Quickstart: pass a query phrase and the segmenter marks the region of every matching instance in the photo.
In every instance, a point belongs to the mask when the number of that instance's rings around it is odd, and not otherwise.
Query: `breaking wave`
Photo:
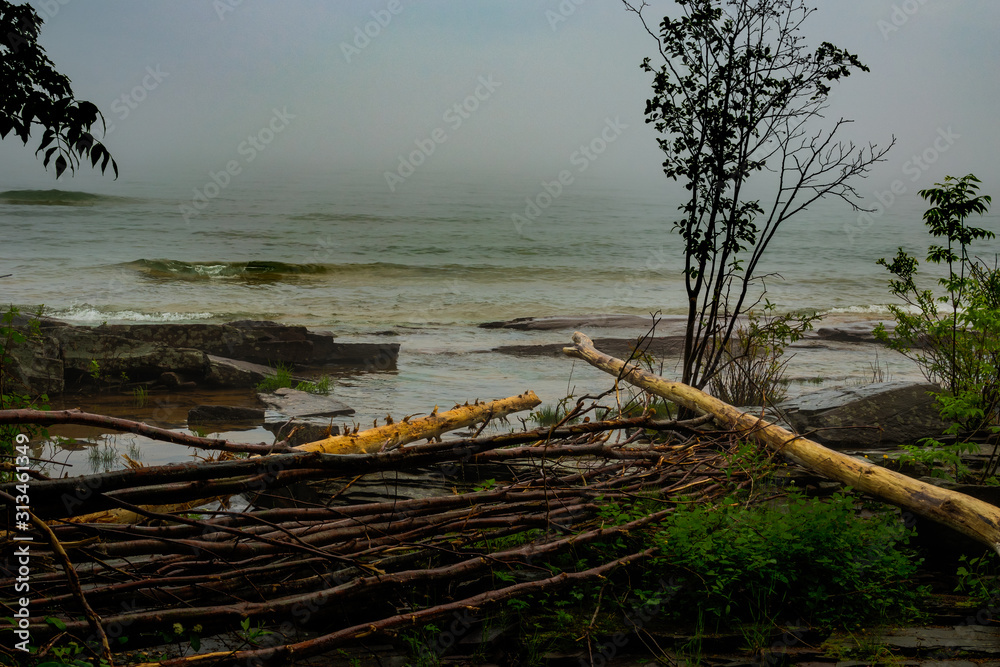
[[[163,312],[145,313],[132,310],[115,310],[105,309],[87,304],[83,304],[63,309],[46,310],[46,314],[63,321],[86,323],[100,323],[105,322],[116,323],[139,322],[182,322],[215,318],[216,314],[206,312],[194,313]]]

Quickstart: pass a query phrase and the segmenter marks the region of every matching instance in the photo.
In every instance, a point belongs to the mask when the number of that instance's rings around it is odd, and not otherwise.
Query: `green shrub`
[[[785,369],[790,357],[783,357],[786,346],[799,340],[820,316],[815,314],[775,314],[776,306],[766,299],[762,310],[749,310],[746,324],[737,327],[720,356],[720,367],[709,383],[712,395],[733,406],[755,406],[778,402],[786,397]]]
[[[789,497],[787,504],[746,507],[735,500],[712,507],[679,508],[664,525],[660,535],[664,565],[680,568],[681,588],[672,607],[689,615],[695,606],[708,622],[800,619],[814,626],[849,626],[910,615],[922,592],[910,580],[920,563],[905,550],[909,530],[891,516],[857,517],[851,496],[838,493],[828,500],[809,499],[797,494]]]
[[[971,214],[984,214],[991,202],[990,196],[977,195],[979,180],[971,174],[959,179],[949,176],[934,188],[920,191],[920,195],[933,205],[923,216],[932,238],[944,238],[943,245],[932,244],[928,249],[926,261],[947,266],[949,274],[936,282],[945,290],[940,296],[917,285],[919,261],[900,248],[892,261],[878,260],[894,276],[889,282],[889,291],[907,306],[889,305],[897,324],[890,333],[881,323],[874,331],[876,338],[916,362],[927,379],[941,384],[947,390],[936,396],[941,416],[953,425],[947,433],[960,435],[956,442],[946,445],[934,439],[927,439],[928,449],[910,448],[908,458],[930,464],[943,463],[958,477],[962,474],[961,453],[979,449],[968,441],[978,432],[996,432],[1000,399],[1000,268],[971,257],[970,246],[974,240],[994,238],[994,232],[966,224]],[[983,478],[997,470],[984,469]]]

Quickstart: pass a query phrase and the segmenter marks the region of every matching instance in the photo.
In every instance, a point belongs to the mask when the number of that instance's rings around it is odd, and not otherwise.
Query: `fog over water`
[[[88,169],[56,180],[33,155],[37,140],[24,147],[10,138],[0,143],[0,274],[14,273],[0,285],[4,302],[46,305],[54,315],[93,325],[105,321],[222,321],[235,318],[268,318],[332,329],[345,338],[366,339],[391,329],[403,345],[399,375],[356,379],[346,392],[384,412],[544,387],[548,403],[559,399],[569,385],[567,360],[518,360],[488,352],[501,343],[565,341],[567,331],[531,334],[478,330],[481,321],[527,316],[611,312],[680,314],[683,310],[680,241],[669,231],[683,187],[662,177],[655,133],[642,118],[650,81],[639,65],[656,47],[635,16],[612,0],[290,2],[176,0],[147,2],[32,1],[45,20],[40,39],[57,68],[71,77],[77,97],[98,103],[109,125],[105,142],[121,167],[118,181]],[[884,314],[886,272],[874,263],[901,245],[918,254],[926,247],[918,191],[950,175],[978,174],[985,193],[1000,194],[996,123],[999,4],[988,0],[822,0],[803,31],[812,46],[828,40],[857,54],[871,69],[835,84],[826,122],[851,117],[843,138],[896,146],[857,188],[875,212],[863,217],[840,202],[823,202],[786,224],[764,261],[769,297],[781,306],[870,319]],[[802,357],[792,373],[834,383],[865,374],[868,359],[831,355]],[[645,14],[653,26],[675,3],[653,1]]]

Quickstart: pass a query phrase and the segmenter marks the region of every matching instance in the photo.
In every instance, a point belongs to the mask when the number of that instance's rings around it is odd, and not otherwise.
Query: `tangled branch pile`
[[[751,480],[748,472],[732,470],[727,457],[736,441],[724,434],[708,438],[699,428],[707,419],[666,422],[643,416],[494,435],[406,445],[368,454],[340,455],[276,448],[284,453],[191,464],[139,468],[83,477],[33,480],[31,486],[33,525],[31,605],[30,637],[43,648],[70,640],[103,648],[104,660],[113,664],[114,639],[128,635],[130,650],[138,643],[161,644],[165,629],[198,627],[205,637],[262,624],[277,631],[254,643],[165,661],[166,665],[288,662],[350,644],[382,638],[461,612],[476,617],[506,600],[600,578],[616,568],[649,557],[651,549],[603,550],[575,571],[554,571],[545,565],[560,554],[616,541],[672,512],[671,497],[712,500]],[[431,489],[454,487],[451,493],[382,502],[348,503],[350,486],[363,475],[380,475],[387,479],[404,472],[419,473]],[[610,503],[630,504],[639,496],[662,498],[662,509],[622,523],[608,522],[600,511]],[[295,486],[317,479],[329,490],[324,504],[295,501]],[[236,496],[246,508],[204,510],[205,499]],[[108,510],[130,513],[130,523],[104,523]],[[14,483],[0,486],[0,500],[13,503]],[[466,480],[486,480],[471,489]],[[14,584],[13,577],[0,581],[5,588]],[[200,506],[196,513],[176,510]],[[231,446],[213,441],[216,450]]]

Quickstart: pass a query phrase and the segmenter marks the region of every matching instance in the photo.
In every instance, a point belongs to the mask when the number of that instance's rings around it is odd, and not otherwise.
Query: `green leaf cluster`
[[[936,398],[941,416],[953,425],[947,433],[960,436],[954,444],[943,445],[937,440],[928,440],[929,452],[910,446],[910,459],[933,463],[937,453],[938,461],[952,467],[957,478],[961,473],[960,454],[974,448],[967,441],[979,432],[997,432],[997,415],[1000,410],[1000,268],[995,260],[992,265],[972,256],[971,245],[977,240],[994,238],[994,231],[969,225],[968,217],[987,213],[992,197],[977,194],[980,180],[970,174],[960,178],[949,176],[933,188],[920,191],[920,195],[933,206],[922,216],[931,236],[942,241],[928,246],[926,262],[947,266],[948,274],[937,281],[944,293],[938,295],[931,289],[918,286],[919,261],[900,248],[892,261],[882,258],[877,262],[890,271],[889,292],[905,304],[888,306],[896,322],[891,332],[881,323],[874,331],[876,338],[916,362],[927,379],[941,384],[944,389]],[[995,460],[983,473],[983,479],[997,471]]]
[[[104,127],[104,117],[95,105],[75,98],[68,77],[58,72],[38,42],[39,33],[43,20],[29,4],[15,5],[5,0],[0,0],[0,139],[12,133],[26,145],[35,125],[43,128],[42,140],[35,154],[42,153],[44,167],[54,162],[57,178],[68,169],[73,172],[79,167],[82,159],[89,159],[94,168],[100,161],[102,173],[110,164],[117,178],[119,168],[107,148],[89,132],[98,122]]]
[[[678,613],[698,607],[706,621],[777,619],[784,620],[798,618],[814,626],[849,627],[879,619],[908,617],[922,592],[911,583],[920,562],[904,549],[910,532],[897,519],[884,515],[862,518],[857,515],[852,497],[840,492],[828,500],[792,495],[783,504],[746,506],[734,500],[715,507],[694,506],[676,511],[659,532],[664,566],[680,568],[681,587],[672,608]]]

